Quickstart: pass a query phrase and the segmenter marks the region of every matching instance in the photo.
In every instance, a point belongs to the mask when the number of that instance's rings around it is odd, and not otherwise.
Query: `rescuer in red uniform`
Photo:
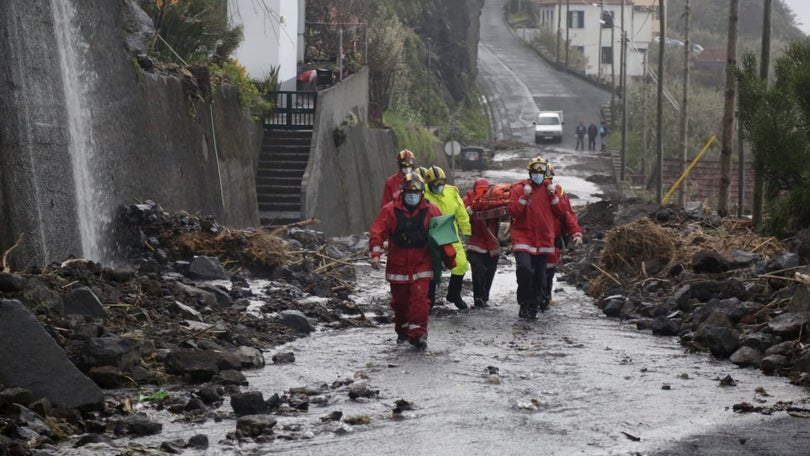
[[[397,153],[397,162],[400,170],[388,177],[384,186],[381,202],[381,207],[393,200],[396,194],[400,191],[403,180],[403,176],[413,171],[414,171],[415,155],[409,149],[404,149]]]
[[[398,336],[397,343],[408,341],[418,350],[426,350],[427,344],[429,303],[428,292],[430,283],[433,278],[433,266],[428,248],[428,235],[430,218],[443,215],[439,208],[424,198],[425,184],[421,177],[414,173],[408,173],[403,176],[400,195],[392,201],[384,205],[371,225],[369,246],[371,257],[371,264],[374,269],[379,269],[385,241],[388,241],[387,262],[385,272],[386,279],[390,284],[391,300],[390,304],[394,311],[395,330]],[[455,265],[454,250],[451,243],[444,248],[445,256],[444,263],[449,269]]]
[[[520,318],[536,319],[538,310],[543,311],[547,308],[549,302],[545,300],[545,292],[547,285],[546,267],[548,256],[554,253],[554,218],[563,215],[553,184],[545,179],[548,164],[546,160],[540,157],[534,157],[528,163],[529,178],[513,184],[510,194],[510,200],[507,210],[512,219],[511,231],[512,245],[516,263],[517,297]]]
[[[499,216],[488,218],[483,218],[484,214],[474,212],[472,208],[473,200],[488,190],[489,182],[484,178],[479,178],[474,182],[473,189],[469,190],[464,199],[464,203],[470,213],[471,235],[466,244],[466,253],[472,272],[472,278],[474,306],[481,308],[489,307],[489,295],[492,283],[497,269],[500,252],[500,244],[498,239],[499,225],[503,217]]]

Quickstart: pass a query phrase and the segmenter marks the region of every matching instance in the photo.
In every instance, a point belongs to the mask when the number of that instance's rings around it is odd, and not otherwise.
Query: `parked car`
[[[559,143],[562,141],[564,120],[563,119],[563,111],[540,111],[535,122],[532,123],[535,127],[535,144],[545,140]]]
[[[461,148],[460,153],[460,164],[462,170],[468,170],[475,169],[482,170],[487,169],[488,165],[487,153],[484,148],[476,146],[466,146]]]

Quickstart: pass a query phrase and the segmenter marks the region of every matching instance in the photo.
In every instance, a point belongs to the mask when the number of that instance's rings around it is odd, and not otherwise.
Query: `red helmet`
[[[400,167],[413,167],[415,160],[415,155],[409,149],[404,149],[397,154],[397,162]]]
[[[486,178],[479,178],[474,181],[474,185],[473,186],[474,188],[483,187],[489,187],[490,184]]]

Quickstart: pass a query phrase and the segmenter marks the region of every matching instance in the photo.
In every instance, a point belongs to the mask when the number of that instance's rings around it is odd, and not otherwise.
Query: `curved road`
[[[499,139],[512,139],[529,143],[534,143],[532,124],[539,110],[563,110],[565,118],[563,148],[573,149],[575,145],[574,129],[581,118],[587,126],[592,121],[598,125],[600,117],[599,107],[610,101],[610,93],[569,74],[556,71],[543,61],[519,39],[513,35],[503,19],[504,0],[486,0],[481,17],[481,27],[479,47],[479,78],[485,89],[494,119],[494,134]]]

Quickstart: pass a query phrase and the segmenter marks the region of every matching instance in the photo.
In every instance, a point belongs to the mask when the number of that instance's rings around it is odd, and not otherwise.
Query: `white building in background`
[[[613,74],[618,79],[620,72],[622,36],[625,30],[629,44],[627,58],[627,73],[630,77],[643,75],[648,45],[658,33],[658,0],[533,0],[541,27],[556,33],[559,25],[560,36],[563,41],[568,37],[572,46],[580,49],[587,60],[586,75],[600,77],[604,81],[609,81]],[[624,19],[624,30],[622,26],[622,14]]]
[[[281,90],[296,90],[297,63],[303,59],[303,38],[305,19],[305,0],[227,0],[229,20],[235,25],[243,25],[244,40],[233,56],[246,68],[250,77],[256,79],[265,79],[273,67],[279,67],[279,82],[281,82]]]

